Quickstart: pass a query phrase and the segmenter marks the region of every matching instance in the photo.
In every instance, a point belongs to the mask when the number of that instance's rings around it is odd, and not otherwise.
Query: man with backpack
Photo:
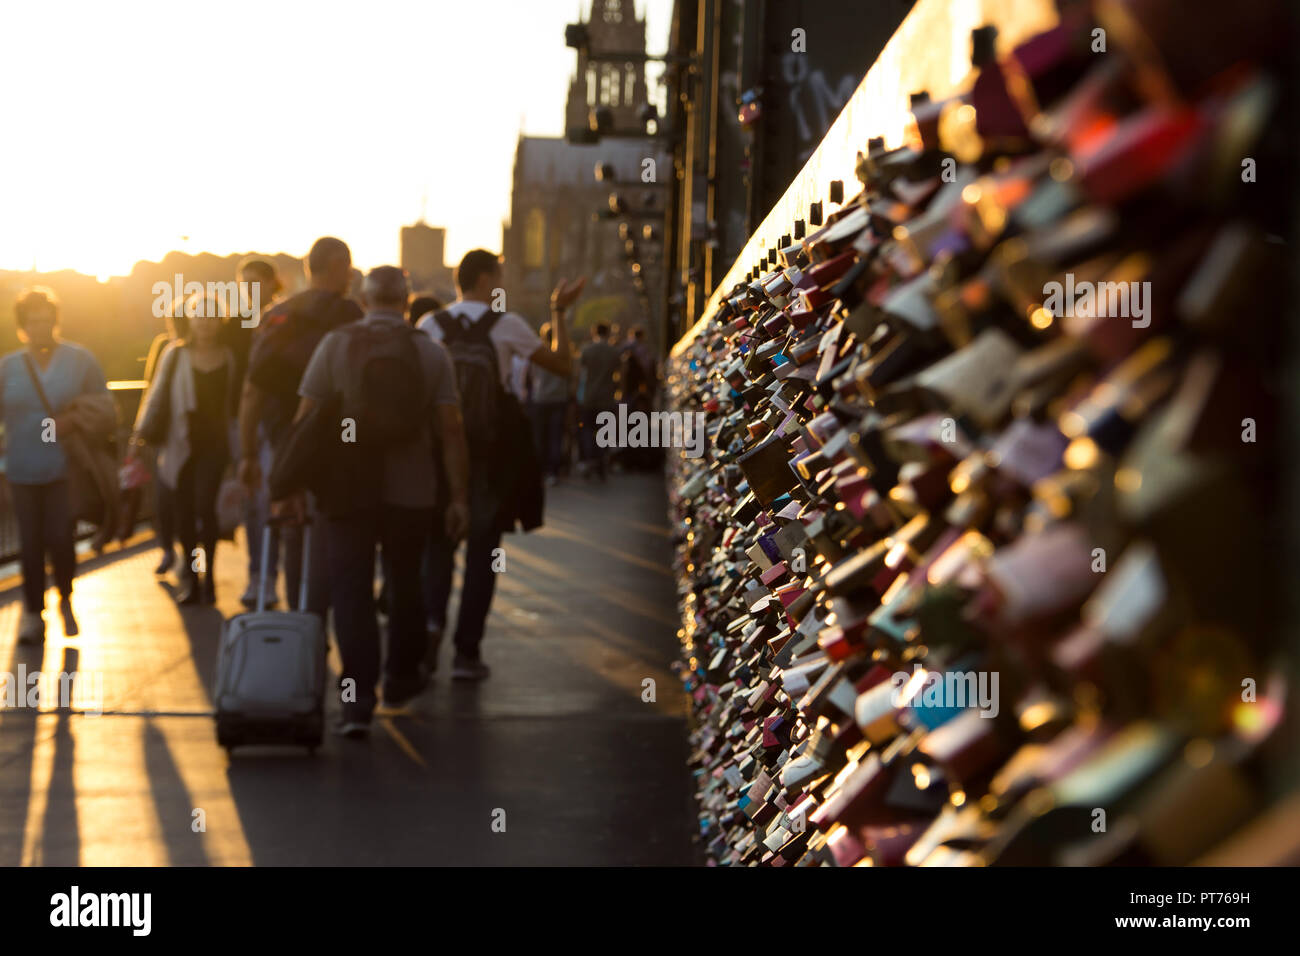
[[[505,500],[520,454],[519,441],[531,443],[525,419],[508,388],[514,358],[521,358],[564,377],[570,373],[571,359],[565,312],[580,295],[586,279],[561,284],[551,296],[553,341],[545,344],[522,317],[504,310],[501,262],[495,254],[479,249],[466,253],[455,274],[459,298],[443,312],[431,313],[420,319],[416,327],[447,346],[455,368],[470,456],[470,517],[464,575],[458,611],[452,679],[481,681],[491,674],[479,652],[494,591]],[[429,661],[434,662],[446,621],[457,542],[436,527],[429,547],[426,590],[432,633]]]
[[[338,732],[349,737],[365,736],[377,702],[376,685],[380,683],[380,644],[374,592],[376,547],[383,549],[389,603],[387,652],[383,660],[382,693],[386,706],[399,707],[423,690],[430,673],[424,662],[425,614],[421,592],[420,561],[431,525],[440,517],[440,530],[451,542],[462,538],[469,525],[468,460],[453,367],[446,348],[409,326],[404,316],[409,284],[402,269],[384,265],[368,272],[362,285],[365,318],[326,334],[313,354],[299,386],[301,400],[294,423],[304,422],[318,407],[331,410],[321,425],[324,466],[337,474],[340,491],[323,499],[331,603],[343,667],[343,720]],[[435,515],[438,477],[434,454],[435,435],[446,473],[446,514]]]
[[[253,495],[259,492],[264,478],[260,462],[259,431],[267,437],[273,449],[279,449],[287,437],[299,402],[298,385],[316,347],[329,331],[361,318],[363,312],[354,301],[346,297],[352,275],[350,249],[338,238],[324,237],[314,242],[305,263],[310,288],[272,306],[263,313],[250,348],[239,412],[239,477]],[[312,535],[307,608],[323,617],[329,605],[325,579],[325,535]],[[285,526],[276,533],[283,537],[286,593],[291,597],[298,594],[303,562],[301,526]],[[266,593],[274,596],[273,580]]]

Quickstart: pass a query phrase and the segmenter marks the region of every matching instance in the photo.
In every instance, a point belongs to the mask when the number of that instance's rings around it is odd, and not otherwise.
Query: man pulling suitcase
[[[426,619],[419,574],[420,560],[438,499],[435,447],[441,451],[447,481],[445,527],[449,536],[463,538],[468,525],[467,453],[453,366],[445,348],[405,323],[408,282],[402,269],[379,266],[365,277],[362,294],[368,311],[362,320],[328,333],[313,354],[298,388],[301,397],[293,432],[271,477],[272,495],[280,499],[300,481],[317,475],[317,498],[324,512],[329,590],[342,666],[342,736],[365,737],[380,694],[388,707],[401,707],[422,691],[431,673],[425,661]],[[387,646],[382,665],[374,593],[375,549],[384,550],[389,605]],[[283,499],[275,506],[279,512],[299,510]],[[277,470],[289,476],[280,482]]]

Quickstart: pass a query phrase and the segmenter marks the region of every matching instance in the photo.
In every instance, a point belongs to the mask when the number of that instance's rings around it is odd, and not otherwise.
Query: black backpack
[[[503,431],[506,395],[501,383],[497,353],[490,339],[490,332],[502,314],[490,310],[466,328],[456,316],[444,311],[433,316],[443,333],[443,343],[448,350],[455,368],[463,418],[471,459],[480,460],[492,458],[498,450]]]
[[[428,423],[427,404],[429,393],[414,337],[424,334],[404,324],[358,322],[343,327],[339,332],[346,337],[346,365],[340,392],[342,417],[355,422],[355,444],[360,448],[379,449],[412,441]]]

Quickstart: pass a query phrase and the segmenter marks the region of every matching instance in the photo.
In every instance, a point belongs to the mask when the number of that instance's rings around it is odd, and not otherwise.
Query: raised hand
[[[562,279],[551,295],[551,305],[553,311],[562,311],[568,308],[579,297],[585,286],[587,279],[585,276],[569,283]]]

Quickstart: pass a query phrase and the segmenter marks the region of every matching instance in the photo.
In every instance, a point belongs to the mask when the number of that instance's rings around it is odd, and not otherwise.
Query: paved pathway
[[[494,677],[481,687],[451,684],[449,646],[433,687],[403,712],[378,719],[369,742],[329,739],[315,758],[298,749],[239,749],[231,760],[214,742],[210,695],[221,616],[236,613],[243,582],[242,552],[227,544],[218,549],[218,609],[179,609],[152,573],[158,551],[147,540],[84,565],[75,596],[83,634],[64,639],[50,598],[51,629],[43,651],[14,645],[19,605],[15,588],[0,594],[0,674],[79,672],[69,711],[46,705],[0,709],[0,865],[493,864],[681,864],[694,862],[684,700],[667,666],[674,653],[676,624],[662,484],[656,477],[624,475],[604,486],[575,484],[552,488],[544,530],[505,538],[506,562],[484,649]],[[642,702],[642,680],[655,679],[657,701]],[[505,833],[492,831],[497,810],[505,810]]]

